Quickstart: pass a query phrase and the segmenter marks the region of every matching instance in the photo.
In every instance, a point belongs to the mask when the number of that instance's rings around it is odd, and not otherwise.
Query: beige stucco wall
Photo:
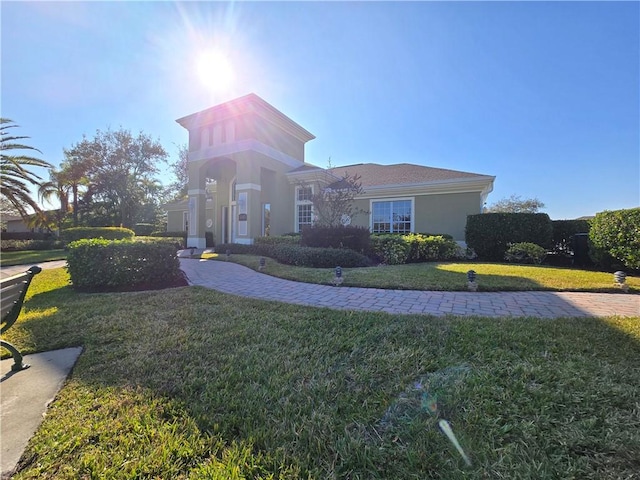
[[[464,241],[467,215],[481,213],[480,192],[475,193],[461,193],[418,196],[415,200],[415,210],[420,213],[416,215],[415,232],[420,233],[446,233],[452,235],[455,240]]]
[[[467,215],[481,213],[480,192],[470,192],[468,193],[436,194],[431,195],[399,196],[393,197],[393,199],[414,199],[414,212],[413,227],[415,233],[443,233],[452,235],[455,240],[464,241]],[[355,207],[369,212],[369,214],[357,214],[351,225],[371,228],[371,201],[379,200],[383,201],[387,198],[357,199],[354,203]]]

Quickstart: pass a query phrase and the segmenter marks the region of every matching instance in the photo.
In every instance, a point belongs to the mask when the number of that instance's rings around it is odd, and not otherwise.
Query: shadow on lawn
[[[64,289],[37,294],[27,304],[25,321],[20,323],[38,351],[80,345],[85,347],[72,376],[34,440],[41,448],[28,450],[23,466],[28,469],[41,465],[55,473],[61,469],[119,474],[144,471],[146,475],[164,477],[194,475],[236,466],[247,478],[272,473],[283,478],[316,477],[406,478],[413,475],[460,479],[462,468],[445,439],[422,418],[408,418],[390,430],[394,437],[375,436],[375,427],[406,388],[423,375],[453,365],[469,365],[469,373],[446,411],[475,462],[468,478],[482,478],[489,473],[506,478],[530,459],[532,469],[542,463],[552,477],[561,478],[578,465],[586,477],[600,470],[622,475],[638,466],[633,460],[640,441],[610,443],[632,435],[630,424],[618,423],[634,408],[639,379],[631,373],[639,368],[640,345],[619,320],[576,319],[538,320],[408,316],[332,311],[238,298],[203,289],[183,288],[156,292],[83,295]],[[554,450],[554,462],[548,463],[547,448]],[[534,430],[533,417],[541,426]]]

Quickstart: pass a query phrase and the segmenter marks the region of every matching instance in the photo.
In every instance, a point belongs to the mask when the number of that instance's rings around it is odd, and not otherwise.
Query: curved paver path
[[[564,317],[594,317],[611,316],[640,317],[640,295],[570,292],[446,292],[378,289],[374,288],[340,287],[303,283],[281,279],[257,272],[246,267],[230,262],[180,258],[180,263],[191,284],[214,289],[226,293],[259,299],[285,302],[294,304],[351,310],[374,311],[403,314],[460,315],[476,315],[490,317],[515,317],[528,316],[549,318]]]

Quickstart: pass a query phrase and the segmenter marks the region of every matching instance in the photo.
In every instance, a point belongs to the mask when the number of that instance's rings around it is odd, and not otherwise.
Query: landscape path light
[[[617,286],[623,290],[623,291],[628,292],[629,288],[628,284],[626,284],[626,273],[622,271],[616,271],[614,274],[614,281]]]
[[[266,261],[265,257],[261,257],[259,261],[259,271],[265,270],[264,269],[266,265]]]
[[[475,271],[470,269],[467,273],[468,287],[469,290],[474,292],[477,291],[478,285],[476,281],[477,275]]]
[[[338,265],[335,269],[335,275],[333,281],[334,285],[337,286],[343,283],[342,268]]]

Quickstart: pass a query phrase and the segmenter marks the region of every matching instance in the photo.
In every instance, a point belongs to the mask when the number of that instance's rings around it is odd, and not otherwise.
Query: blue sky
[[[636,2],[251,2],[68,2],[1,2],[1,115],[17,122],[44,159],[58,165],[65,149],[100,130],[124,127],[135,133],[141,130],[159,139],[175,160],[177,146],[187,142],[187,133],[174,120],[253,91],[318,137],[307,144],[306,161],[324,167],[366,162],[386,164],[405,162],[497,176],[489,204],[513,194],[541,199],[552,219],[574,218],[606,210],[640,206],[640,3]],[[227,88],[201,82],[196,67],[200,54],[212,47],[227,57],[236,78]]]

